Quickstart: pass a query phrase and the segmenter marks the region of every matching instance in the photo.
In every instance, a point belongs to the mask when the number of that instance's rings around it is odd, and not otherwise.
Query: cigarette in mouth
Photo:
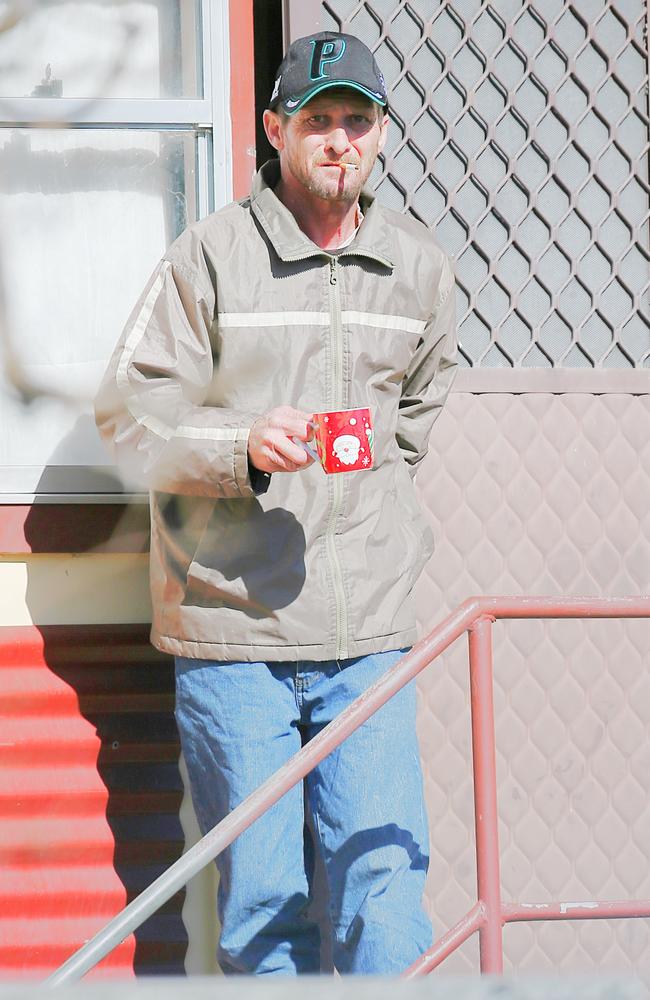
[[[349,163],[341,163],[340,165],[343,169],[350,170],[355,170],[355,171],[359,170],[359,166]]]

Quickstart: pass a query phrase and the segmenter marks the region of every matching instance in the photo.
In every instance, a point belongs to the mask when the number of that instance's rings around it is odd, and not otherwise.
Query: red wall
[[[183,791],[178,766],[179,748],[173,716],[173,663],[150,648],[146,626],[51,627],[0,628],[0,980],[31,976],[41,977],[51,972],[181,854],[185,843],[178,816]],[[147,973],[182,973],[187,941],[181,917],[182,892],[97,967],[96,975]]]

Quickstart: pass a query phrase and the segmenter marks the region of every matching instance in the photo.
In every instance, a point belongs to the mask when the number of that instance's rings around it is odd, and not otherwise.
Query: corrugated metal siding
[[[8,628],[0,630],[0,979],[47,975],[180,855],[184,841],[178,815],[183,792],[178,766],[179,746],[173,715],[173,664],[149,646],[146,626]],[[95,975],[182,973],[187,941],[181,917],[184,894],[180,893],[100,965]]]

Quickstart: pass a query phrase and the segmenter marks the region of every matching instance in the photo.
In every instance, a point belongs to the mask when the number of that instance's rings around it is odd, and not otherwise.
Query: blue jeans
[[[428,834],[415,725],[416,690],[412,681],[323,761],[258,820],[216,859],[219,870],[218,912],[221,924],[218,960],[224,973],[295,975],[320,972],[320,933],[309,913],[311,879],[304,838],[305,798],[312,815],[315,840],[326,873],[333,962],[339,973],[398,974],[432,944],[431,925],[421,906],[428,861]],[[401,657],[400,650],[339,661],[227,663],[184,658],[176,658],[176,716],[199,824],[205,834]]]

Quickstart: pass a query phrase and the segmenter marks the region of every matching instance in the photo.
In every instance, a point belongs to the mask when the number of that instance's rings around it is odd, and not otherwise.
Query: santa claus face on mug
[[[312,418],[315,426],[315,439],[319,458],[326,473],[332,473],[370,470],[373,465],[373,431],[371,414],[368,408],[329,411],[314,414]]]

